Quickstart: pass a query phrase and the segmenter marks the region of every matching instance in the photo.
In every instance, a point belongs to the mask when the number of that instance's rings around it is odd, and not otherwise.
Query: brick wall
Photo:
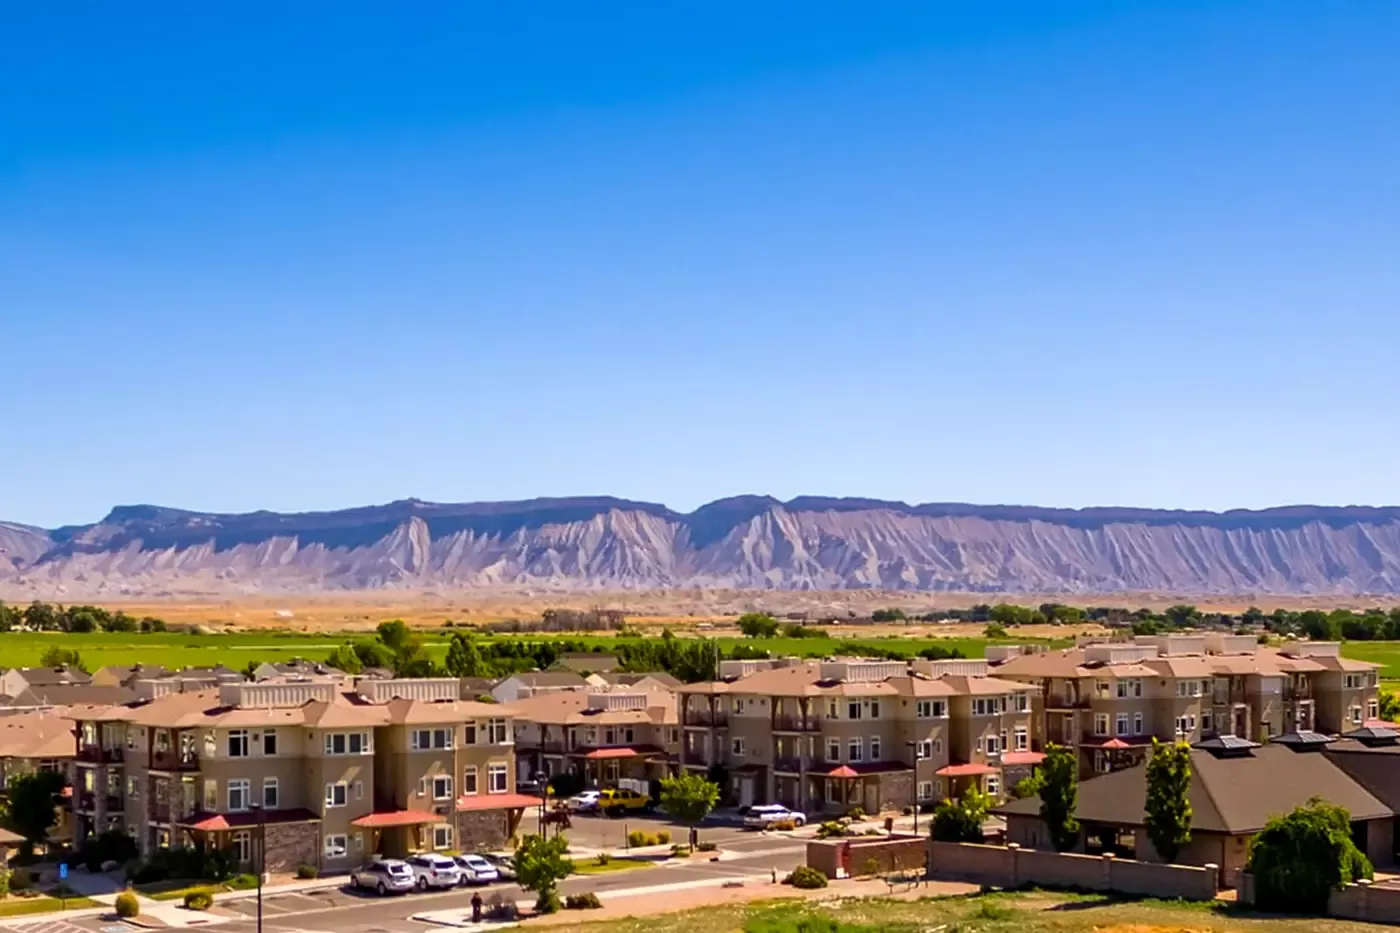
[[[1330,895],[1327,913],[1331,917],[1376,923],[1400,924],[1400,887],[1390,883],[1377,883],[1363,880],[1353,884],[1347,884]],[[1242,873],[1238,898],[1242,904],[1255,905],[1254,879],[1247,873]]]
[[[1002,887],[1036,886],[1106,891],[1137,895],[1195,900],[1212,900],[1218,892],[1218,865],[1190,866],[1157,864],[1116,858],[1110,855],[1097,856],[1027,850],[1016,845],[996,846],[930,841],[927,845],[929,877],[944,880],[957,880]]]
[[[844,869],[852,876],[921,869],[925,866],[925,839],[921,836],[902,836],[812,840],[808,841],[806,864],[821,871],[830,878],[840,877],[839,870]]]
[[[271,872],[289,872],[304,864],[314,866],[319,866],[320,837],[319,827],[314,823],[267,824],[264,828],[266,871]]]
[[[456,816],[456,847],[463,852],[487,851],[505,848],[509,836],[508,832],[507,813],[503,810],[459,811]]]

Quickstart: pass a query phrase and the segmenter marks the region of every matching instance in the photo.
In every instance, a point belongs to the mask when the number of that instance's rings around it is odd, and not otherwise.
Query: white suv
[[[461,883],[461,870],[451,857],[432,854],[412,855],[405,860],[413,873],[417,887],[422,891],[430,887],[441,888],[454,887]]]
[[[802,813],[790,810],[786,806],[774,804],[775,805],[762,805],[751,807],[743,818],[744,825],[751,828],[766,829],[770,828],[775,824],[789,822],[797,826],[805,825],[806,819]]]

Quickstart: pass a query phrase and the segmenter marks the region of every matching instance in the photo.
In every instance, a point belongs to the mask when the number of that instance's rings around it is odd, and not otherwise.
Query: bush
[[[319,871],[316,866],[308,864],[297,865],[295,874],[298,879],[306,880],[318,878]]]
[[[851,809],[847,814],[847,818],[853,821],[863,820],[866,815],[862,807],[856,806]]]
[[[796,868],[785,878],[783,883],[799,889],[819,889],[827,887],[828,879],[822,872],[809,866],[804,865]]]
[[[1247,870],[1255,876],[1255,906],[1268,911],[1311,914],[1325,914],[1331,892],[1345,884],[1373,876],[1372,866],[1351,840],[1349,811],[1315,798],[1287,815],[1273,818],[1251,844]]]
[[[599,866],[605,866],[609,864],[611,860],[610,855],[604,852],[600,852],[595,857],[595,864]]]
[[[103,864],[110,861],[124,863],[138,856],[139,851],[135,840],[124,832],[117,830],[109,830],[89,840],[77,858],[91,872],[100,872]]]
[[[189,891],[185,895],[183,901],[185,907],[189,909],[202,911],[207,910],[213,905],[214,897],[210,891],[203,889]]]
[[[661,830],[655,836],[655,844],[662,845],[666,845],[671,843],[672,837],[671,833],[665,830]]]
[[[628,833],[627,840],[629,847],[641,847],[654,844],[654,837],[640,830],[634,830]]]
[[[238,891],[255,889],[258,885],[258,879],[256,875],[250,874],[239,874],[230,879],[226,882],[226,886],[232,890]]]
[[[136,895],[129,891],[124,891],[115,898],[115,909],[118,916],[127,919],[135,917],[139,914],[140,905]]]
[[[839,821],[828,821],[821,824],[818,829],[816,834],[817,838],[837,838],[851,835],[851,831]]]
[[[715,852],[718,848],[716,843],[712,842],[701,842],[697,844],[696,849],[701,852]]]
[[[16,868],[10,873],[9,882],[9,890],[13,892],[18,892],[32,889],[34,882],[32,873],[29,869],[23,868]]]
[[[540,914],[552,914],[558,912],[561,908],[562,904],[557,891],[551,889],[539,893],[535,906],[536,912]]]
[[[157,883],[167,879],[168,873],[163,865],[152,862],[145,862],[137,865],[134,872],[130,873],[128,880],[136,884],[144,884]]]
[[[587,893],[567,896],[564,903],[565,908],[573,910],[584,909],[598,909],[602,907],[602,903],[596,894],[592,892]]]

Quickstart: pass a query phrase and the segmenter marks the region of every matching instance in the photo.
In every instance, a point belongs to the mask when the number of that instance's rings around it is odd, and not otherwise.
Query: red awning
[[[934,772],[936,776],[947,777],[981,776],[997,773],[997,769],[984,764],[967,763],[969,764],[951,764],[943,767]]]
[[[537,807],[542,806],[544,802],[539,798],[527,795],[512,793],[498,794],[470,795],[459,797],[457,801],[457,810],[462,811],[477,811],[503,809],[517,809]]]
[[[195,815],[190,822],[180,824],[191,830],[202,831],[216,831],[241,828],[249,828],[258,825],[258,814],[254,811],[241,811],[233,813],[200,813]],[[320,817],[313,812],[305,809],[290,809],[264,811],[263,825],[275,825],[300,822],[320,822]]]
[[[827,776],[834,778],[854,778],[859,776],[857,772],[852,768],[848,766],[843,765],[828,772]]]
[[[1002,763],[1005,765],[1032,765],[1041,763],[1045,757],[1044,753],[1027,751],[1005,753],[1002,757]]]
[[[841,765],[825,773],[826,777],[843,778],[852,778],[860,776],[900,772],[905,772],[913,770],[911,766],[897,762],[881,762],[877,763],[858,763],[851,765]]]
[[[1126,749],[1132,747],[1126,742],[1117,738],[1113,738],[1102,743],[1098,748],[1119,750]]]
[[[603,760],[641,757],[662,754],[661,750],[653,746],[633,746],[629,747],[613,747],[592,749],[580,756],[587,760]]]
[[[351,821],[351,825],[358,828],[381,828],[405,826],[444,822],[448,817],[429,812],[412,810],[375,812]]]

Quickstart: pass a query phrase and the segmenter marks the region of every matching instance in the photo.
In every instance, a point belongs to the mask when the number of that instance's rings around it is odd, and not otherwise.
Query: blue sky
[[[926,501],[1228,508],[1303,502],[1394,504],[1400,449],[1400,5],[1321,0],[1225,2],[722,3],[9,4],[0,9],[0,344],[4,350],[0,518],[46,525],[94,520],[114,504],[148,502],[210,510],[337,508],[412,496],[445,501],[607,493],[689,507],[732,493],[856,495]]]

